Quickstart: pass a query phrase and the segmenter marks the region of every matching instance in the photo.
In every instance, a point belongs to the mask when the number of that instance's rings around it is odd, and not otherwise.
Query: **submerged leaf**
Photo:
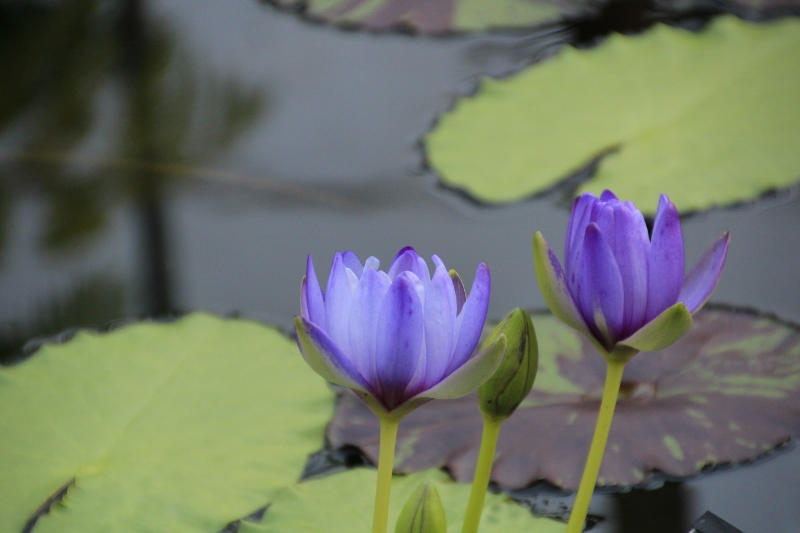
[[[321,479],[307,481],[288,488],[277,495],[261,522],[257,524],[243,522],[238,533],[349,533],[370,531],[375,493],[376,469],[359,468]],[[442,471],[430,470],[407,476],[395,476],[392,480],[391,499],[389,522],[395,524],[404,504],[421,483],[428,481],[434,482],[445,510],[449,532],[454,533],[461,531],[464,513],[471,486],[453,483]],[[500,495],[487,493],[486,503],[481,520],[481,533],[508,533],[514,531],[535,531],[539,533],[563,533],[565,525],[561,522],[546,518],[535,518],[529,510]]]
[[[672,476],[689,476],[709,466],[751,460],[800,435],[800,330],[768,318],[728,310],[714,309],[699,311],[688,334],[665,350],[639,354],[626,365],[620,400],[615,413],[598,482],[605,486],[627,486],[645,483],[656,471]],[[503,424],[491,480],[508,488],[522,488],[542,479],[565,489],[576,489],[597,417],[605,373],[605,360],[584,337],[550,315],[534,315],[539,343],[539,371],[534,389],[512,418]],[[471,480],[480,444],[482,420],[474,394],[464,399],[429,403],[407,417],[400,425],[396,471],[406,472],[445,466],[459,482]],[[328,434],[334,447],[356,445],[373,461],[378,452],[378,427],[355,397],[343,396]]]
[[[322,446],[324,424],[332,411],[332,395],[324,382],[307,369],[293,342],[275,330],[247,321],[221,319],[197,313],[170,324],[143,323],[103,335],[82,332],[62,345],[45,345],[31,358],[17,366],[0,369],[0,473],[0,531],[19,532],[51,496],[66,488],[64,499],[36,521],[35,532],[180,532],[219,531],[228,523],[265,504],[277,490],[298,480],[308,455]]]
[[[700,34],[661,25],[638,37],[615,35],[592,50],[565,49],[554,58],[505,80],[486,80],[474,98],[462,99],[427,137],[429,160],[447,185],[464,189],[480,200],[491,203],[514,201],[542,192],[603,156],[592,179],[580,190],[598,193],[607,188],[652,214],[659,194],[664,193],[684,212],[749,200],[772,189],[790,186],[800,178],[800,63],[794,52],[800,48],[800,21],[792,18],[764,24],[747,23],[732,17],[722,17]]]

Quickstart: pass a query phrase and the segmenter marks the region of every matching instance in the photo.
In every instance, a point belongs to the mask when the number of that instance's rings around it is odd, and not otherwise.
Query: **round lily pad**
[[[276,330],[244,320],[225,320],[197,313],[170,324],[141,323],[104,334],[81,332],[64,344],[43,346],[34,356],[19,365],[0,369],[0,532],[18,532],[35,521],[36,533],[57,532],[214,532],[267,503],[277,491],[299,479],[308,455],[322,446],[324,427],[332,412],[333,396],[325,382],[307,368],[294,343]],[[64,498],[49,509],[52,500]]]
[[[441,117],[437,127],[426,139],[429,162],[445,184],[465,191],[480,201],[493,204],[520,200],[546,191],[599,159],[594,174],[579,192],[610,189],[648,213],[654,213],[660,193],[665,193],[683,212],[739,203],[800,180],[800,66],[795,51],[800,49],[800,20],[793,18],[755,25],[727,15],[699,33],[661,25],[639,36],[612,35],[602,45],[589,50],[565,49],[555,57],[504,80],[485,80],[475,96],[459,100],[452,112]]]
[[[712,466],[751,460],[800,435],[800,330],[770,317],[718,308],[699,312],[688,335],[661,352],[637,354],[626,366],[622,388],[598,482],[602,486],[631,486],[645,483],[656,473],[685,478]],[[502,427],[491,479],[506,488],[522,488],[542,480],[571,491],[578,485],[596,420],[605,374],[605,361],[585,338],[546,313],[533,316],[539,342],[539,372],[532,392],[519,409]],[[482,422],[475,395],[458,400],[430,402],[407,417],[400,426],[396,471],[407,472],[446,466],[458,482],[471,480],[479,448]],[[372,461],[377,457],[378,429],[372,414],[352,395],[342,397],[328,434],[333,447],[358,446]]]
[[[556,21],[567,15],[586,15],[598,7],[602,2],[583,2],[579,0],[493,0],[489,3],[484,0],[266,0],[280,7],[301,12],[310,19],[348,27],[357,27],[372,31],[396,29],[405,29],[430,34],[439,34],[466,31],[482,31],[494,29],[529,27]]]
[[[283,491],[276,497],[266,513],[261,523],[242,522],[239,533],[347,533],[370,531],[371,527],[377,474],[373,469],[359,468],[324,478],[300,483]],[[434,482],[441,498],[445,511],[449,532],[456,533],[461,531],[463,518],[470,492],[470,485],[453,483],[442,471],[429,470],[424,472],[406,476],[394,476],[392,483],[389,530],[394,532],[394,525],[403,506],[417,487],[426,481]],[[488,493],[480,526],[481,533],[506,533],[514,531],[535,531],[539,533],[563,533],[566,524],[552,519],[535,517],[527,509],[500,495]]]

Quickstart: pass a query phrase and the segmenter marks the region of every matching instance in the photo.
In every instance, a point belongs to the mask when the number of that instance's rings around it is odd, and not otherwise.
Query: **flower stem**
[[[479,526],[487,490],[497,442],[501,425],[503,421],[484,416],[482,439],[470,496],[462,528],[462,533],[477,533]]]
[[[578,533],[582,531],[599,472],[622,379],[625,363],[619,361],[607,360],[607,373],[603,395],[597,422],[586,464],[567,527],[566,533]]]
[[[386,533],[387,529],[392,475],[395,449],[399,420],[379,416],[380,426],[380,445],[378,465],[378,472],[373,520],[373,533]]]

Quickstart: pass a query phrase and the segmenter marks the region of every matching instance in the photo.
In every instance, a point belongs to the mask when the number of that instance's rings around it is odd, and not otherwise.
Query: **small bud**
[[[447,533],[447,527],[444,509],[437,490],[431,482],[426,482],[418,487],[408,500],[401,512],[394,533]]]
[[[479,399],[479,406],[483,414],[495,420],[504,420],[512,415],[529,393],[533,385],[538,367],[538,345],[532,320],[526,311],[518,308],[512,311],[495,327],[485,342],[487,346],[493,342],[503,333],[507,339],[506,356],[493,376],[478,389]]]

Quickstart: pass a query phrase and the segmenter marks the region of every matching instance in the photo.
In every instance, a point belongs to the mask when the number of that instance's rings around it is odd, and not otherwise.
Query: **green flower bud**
[[[509,418],[530,392],[535,379],[538,367],[538,345],[532,320],[526,311],[518,308],[510,312],[494,329],[484,343],[488,346],[504,333],[507,339],[506,356],[493,376],[478,389],[479,407],[484,415],[496,421],[500,421]]]
[[[447,527],[444,509],[437,490],[434,485],[426,481],[417,488],[403,508],[397,522],[395,533],[447,533]]]

